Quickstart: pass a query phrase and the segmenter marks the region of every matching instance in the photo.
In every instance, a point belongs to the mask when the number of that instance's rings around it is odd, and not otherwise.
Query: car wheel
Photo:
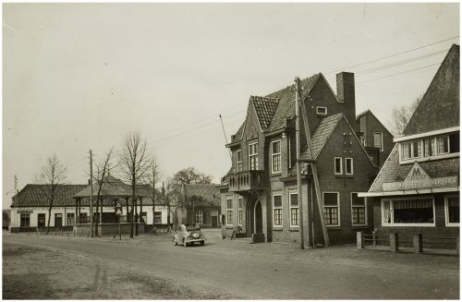
[[[183,244],[185,248],[187,245],[187,241],[186,243],[185,239],[183,239]]]
[[[177,246],[178,244],[178,242],[176,241],[174,241],[174,245]]]
[[[202,241],[200,242],[201,246],[204,246],[205,242],[206,241]]]

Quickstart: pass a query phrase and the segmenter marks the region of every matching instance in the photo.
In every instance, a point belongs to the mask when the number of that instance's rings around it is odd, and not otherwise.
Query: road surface
[[[225,240],[211,240],[204,246],[183,247],[173,245],[170,241],[170,236],[147,236],[134,239],[125,239],[121,242],[111,238],[81,238],[61,236],[43,236],[3,233],[3,298],[23,299],[28,297],[27,288],[34,288],[35,282],[41,284],[30,299],[41,295],[54,299],[359,299],[459,299],[459,258],[452,256],[419,255],[357,250],[352,246],[300,251],[297,245],[269,244],[248,244]]]

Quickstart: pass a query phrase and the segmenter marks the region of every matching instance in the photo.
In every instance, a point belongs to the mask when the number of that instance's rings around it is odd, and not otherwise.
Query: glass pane
[[[274,203],[274,207],[282,207],[282,196],[278,195],[273,197]]]
[[[338,204],[338,197],[337,199],[338,194],[336,193],[324,193],[324,205],[329,206],[327,205],[333,206],[337,206]]]
[[[356,193],[352,193],[352,205],[355,206],[365,206],[365,198],[363,197],[358,197],[358,194]]]
[[[298,194],[290,194],[290,203],[291,207],[297,207],[298,205]]]

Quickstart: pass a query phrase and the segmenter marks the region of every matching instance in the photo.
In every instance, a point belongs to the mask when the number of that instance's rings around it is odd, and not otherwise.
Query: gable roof
[[[318,126],[315,130],[315,132],[312,138],[312,153],[314,160],[318,157],[321,151],[331,136],[334,130],[337,126],[340,121],[344,116],[343,113],[337,113],[339,114],[332,115],[322,119]],[[305,159],[306,160],[310,159],[307,146],[306,145],[301,155],[301,159]]]
[[[459,45],[453,44],[433,79],[414,113],[408,123],[404,131],[405,136],[433,131],[453,127],[459,126],[460,91],[459,68],[460,62],[459,55]]]
[[[279,99],[267,97],[251,96],[250,102],[254,107],[259,121],[262,129],[266,130],[269,125],[273,117],[279,103]]]
[[[17,194],[12,198],[12,203],[11,207],[48,207],[49,205],[47,201],[46,194],[48,185],[40,184],[28,184]],[[54,207],[75,206],[75,201],[73,198],[74,194],[80,191],[86,187],[86,185],[66,185],[62,184],[57,186],[58,192],[54,201],[53,204]]]
[[[395,144],[393,149],[370,188],[368,192],[383,192],[383,184],[386,183],[401,182],[405,180],[415,162],[410,162],[409,164],[399,165],[399,144]],[[433,161],[419,162],[420,167],[427,173],[430,178],[435,178],[451,176],[459,176],[459,157]]]
[[[273,118],[267,130],[269,132],[278,130],[285,127],[285,119],[292,119],[295,114],[295,84],[293,84],[284,88],[280,90],[267,95],[267,97],[275,98],[279,99],[279,102]],[[302,89],[302,94],[301,99],[303,100],[310,92],[314,86],[317,81],[322,75],[320,73],[304,79],[300,81]]]
[[[220,204],[221,199],[220,198],[220,191],[217,184],[187,184],[183,186],[183,194],[186,199],[193,199],[198,201],[202,204],[211,204],[215,205]],[[197,202],[196,205],[200,205]]]

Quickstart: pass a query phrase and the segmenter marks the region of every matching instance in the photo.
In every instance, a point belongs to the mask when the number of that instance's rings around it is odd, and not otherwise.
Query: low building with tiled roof
[[[182,223],[189,225],[198,225],[205,228],[218,228],[220,225],[221,206],[220,191],[218,185],[214,184],[182,184],[180,191],[180,198],[179,198],[183,212],[182,219],[183,219]]]
[[[460,89],[459,72],[459,45],[453,45],[441,65],[405,129],[403,136],[395,139],[396,143],[388,158],[367,193],[360,194],[374,203],[374,220],[377,234],[380,239],[388,240],[390,235],[398,234],[398,238],[405,244],[410,241],[414,235],[422,234],[424,246],[450,247],[455,248],[459,235],[459,178],[460,144],[459,93]]]
[[[223,235],[230,237],[237,229],[241,232],[239,236],[263,239],[268,242],[299,242],[299,208],[297,196],[296,175],[295,102],[296,98],[295,85],[291,85],[263,97],[250,96],[246,118],[227,146],[231,150],[233,165],[227,174],[223,177],[221,187],[221,211],[224,215]],[[322,210],[331,242],[335,244],[354,241],[356,230],[371,230],[373,225],[372,216],[372,209],[365,200],[358,197],[356,193],[367,190],[378,171],[378,156],[371,156],[379,152],[379,148],[365,148],[358,139],[359,127],[355,112],[355,98],[354,75],[350,73],[340,73],[337,77],[337,93],[336,95],[323,75],[318,73],[301,81],[301,98],[305,105],[309,129],[312,139],[313,160],[317,162],[320,185],[325,206]],[[308,246],[322,243],[321,219],[313,190],[313,177],[305,167],[303,173],[301,206],[305,208],[304,213],[304,233],[308,235]],[[300,139],[301,159],[310,160],[303,125]]]
[[[10,228],[12,232],[20,232],[35,231],[48,225],[48,219],[50,219],[50,228],[55,229],[75,229],[78,225],[81,230],[90,223],[90,198],[91,190],[90,185],[73,185],[63,184],[57,185],[56,192],[50,214],[49,210],[50,206],[49,195],[49,186],[42,184],[28,184],[13,197],[11,208],[11,224]],[[105,233],[104,228],[114,229],[111,224],[118,223],[119,219],[115,212],[117,204],[122,207],[122,212],[120,217],[122,222],[128,224],[131,217],[147,226],[161,226],[176,223],[176,215],[177,201],[168,199],[155,189],[153,202],[153,190],[147,185],[138,185],[136,191],[136,201],[135,212],[132,216],[131,209],[132,202],[131,197],[131,186],[108,174],[101,183],[100,199],[97,217],[96,215],[96,199],[100,188],[100,184],[93,184],[94,214],[94,220],[99,219],[100,224],[99,229],[101,234]]]

